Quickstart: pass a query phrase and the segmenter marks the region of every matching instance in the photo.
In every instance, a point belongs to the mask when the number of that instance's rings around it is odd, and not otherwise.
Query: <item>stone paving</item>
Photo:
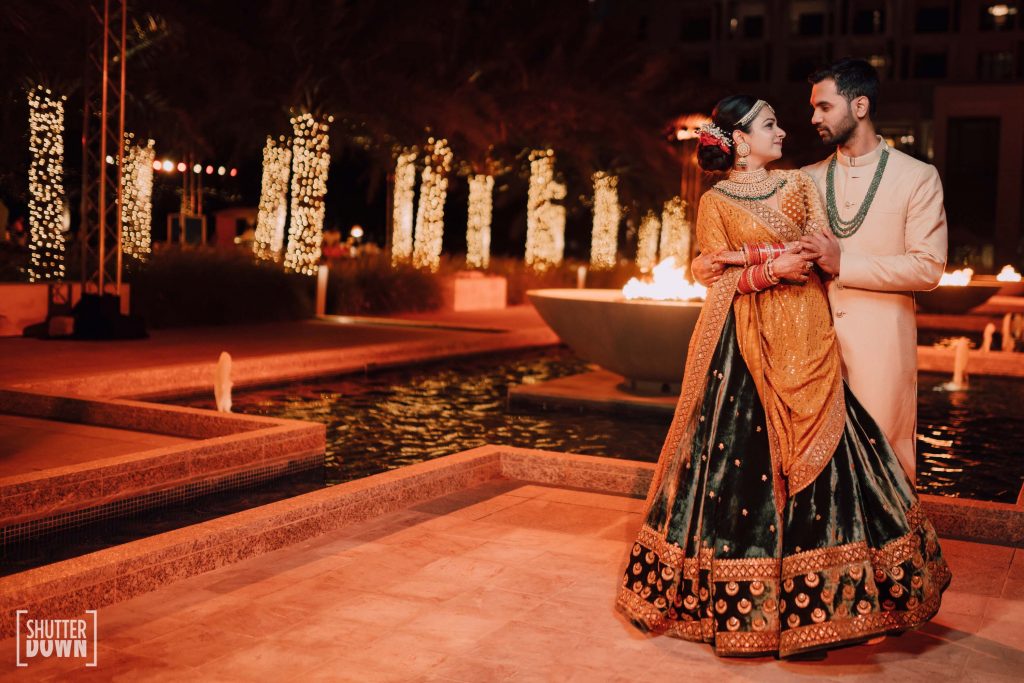
[[[0,478],[72,465],[188,442],[192,440],[181,437],[19,416],[0,414]]]
[[[497,335],[492,332],[445,329],[441,327],[408,327],[338,324],[328,320],[308,320],[295,322],[232,326],[151,330],[149,339],[96,342],[18,338],[0,338],[0,378],[0,387],[80,375],[202,363],[215,363],[221,351],[228,350],[236,361],[258,357],[282,357],[309,352],[330,351],[342,354],[385,344],[421,344],[426,341],[449,347],[458,339]],[[531,306],[523,305],[494,311],[412,314],[397,317],[416,321],[515,331],[535,329],[547,331],[549,344],[558,342]],[[125,386],[118,395],[134,395],[146,388]]]
[[[307,681],[672,681],[704,678],[717,681],[861,680],[942,681],[1017,681],[1024,666],[1024,554],[1012,548],[949,540],[942,543],[955,575],[938,617],[922,629],[877,644],[830,651],[823,659],[799,661],[717,659],[705,645],[642,635],[612,610],[615,587],[638,522],[642,501],[633,498],[497,480],[170,585],[155,592],[99,610],[99,668],[86,670],[75,662],[52,660],[15,670],[12,638],[0,643],[0,677],[16,680],[234,681],[292,679]]]

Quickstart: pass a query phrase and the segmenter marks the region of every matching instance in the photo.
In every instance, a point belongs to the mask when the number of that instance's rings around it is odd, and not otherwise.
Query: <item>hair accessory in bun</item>
[[[698,129],[700,146],[717,146],[724,152],[729,154],[732,144],[732,140],[717,126],[712,122],[709,121],[701,125]]]

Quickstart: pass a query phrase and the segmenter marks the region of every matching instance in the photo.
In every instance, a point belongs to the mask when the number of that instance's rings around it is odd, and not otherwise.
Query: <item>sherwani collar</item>
[[[840,165],[851,167],[862,167],[871,165],[878,161],[881,155],[882,150],[888,148],[888,145],[880,135],[875,135],[879,143],[874,150],[866,154],[856,157],[845,156],[837,147],[836,154],[837,160]]]

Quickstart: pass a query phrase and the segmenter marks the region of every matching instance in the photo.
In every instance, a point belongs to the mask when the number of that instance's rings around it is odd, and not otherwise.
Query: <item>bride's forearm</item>
[[[746,258],[745,265],[754,265],[766,262],[788,253],[797,253],[801,251],[802,245],[799,240],[789,242],[753,243],[743,245],[742,252]]]

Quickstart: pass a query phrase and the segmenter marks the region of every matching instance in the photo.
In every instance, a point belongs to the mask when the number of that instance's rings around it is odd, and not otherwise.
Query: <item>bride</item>
[[[884,435],[843,383],[838,347],[824,286],[810,258],[800,254],[799,237],[825,228],[827,222],[814,182],[801,171],[767,171],[765,165],[781,157],[784,134],[770,105],[739,94],[721,100],[701,132],[697,158],[705,171],[728,172],[700,201],[696,231],[699,248],[727,266],[723,277],[711,288],[690,343],[680,399],[651,484],[641,525],[618,590],[617,609],[641,629],[712,644],[716,653],[725,656],[788,655],[855,642],[916,627],[934,616],[951,577],[933,528]]]

